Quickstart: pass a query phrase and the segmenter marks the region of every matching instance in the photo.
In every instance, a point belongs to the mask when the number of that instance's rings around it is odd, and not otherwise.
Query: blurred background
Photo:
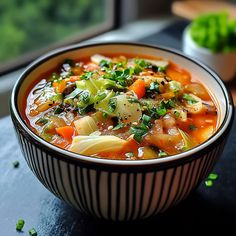
[[[11,90],[17,78],[27,64],[39,56],[51,50],[61,46],[77,43],[87,40],[97,41],[112,40],[139,41],[162,30],[163,28],[183,19],[191,20],[192,17],[204,11],[210,11],[212,7],[204,9],[206,2],[217,2],[213,0],[206,1],[204,0],[194,1],[201,3],[202,6],[196,11],[192,12],[185,9],[184,3],[192,1],[178,1],[177,3],[171,0],[66,0],[39,0],[35,1],[27,0],[1,0],[0,3],[0,100],[0,117],[8,114],[8,101]],[[236,0],[232,1],[222,0],[225,3],[234,3]],[[165,41],[156,43],[168,46]]]

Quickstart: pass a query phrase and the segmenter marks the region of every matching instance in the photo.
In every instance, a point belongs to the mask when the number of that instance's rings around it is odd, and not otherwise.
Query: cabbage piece
[[[166,68],[169,64],[169,62],[164,60],[157,60],[145,59],[143,60],[149,63],[154,66],[162,68]]]
[[[180,129],[178,129],[179,132],[183,140],[184,144],[183,148],[181,149],[184,151],[186,151],[190,149],[196,145],[194,141],[192,139],[187,133]]]
[[[96,64],[99,65],[101,61],[105,60],[106,61],[111,62],[111,58],[109,58],[99,54],[94,54],[96,55],[91,56],[91,61]]]
[[[79,135],[88,135],[98,130],[98,128],[93,118],[89,116],[84,116],[86,117],[81,118],[78,120],[74,121],[74,124],[77,131]]]
[[[114,114],[109,110],[109,106],[108,106],[110,99],[114,97],[115,96],[115,92],[111,90],[112,91],[107,91],[106,89],[105,94],[106,92],[106,97],[102,100],[101,101],[94,104],[94,108],[97,110],[101,111],[108,114],[112,116],[114,116]]]
[[[116,99],[116,108],[114,112],[115,116],[117,116],[120,120],[121,122],[126,123],[138,122],[141,118],[142,117],[142,113],[141,108],[139,103],[133,102],[130,101],[128,96],[126,94],[122,94],[115,97]]]
[[[103,152],[117,152],[122,150],[127,141],[112,135],[108,135],[98,136],[92,135],[90,136],[77,136],[73,138],[72,144],[69,149],[71,151],[79,154],[88,155],[92,155],[97,154]]]

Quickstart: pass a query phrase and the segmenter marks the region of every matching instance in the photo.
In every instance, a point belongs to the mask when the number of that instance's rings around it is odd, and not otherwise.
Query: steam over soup
[[[61,148],[80,154],[103,158],[129,160],[160,158],[180,153],[190,149],[209,139],[216,130],[218,112],[213,100],[204,85],[193,79],[188,71],[165,59],[127,56],[114,56],[94,55],[83,60],[75,61],[67,59],[56,69],[41,76],[28,95],[25,110],[27,121],[33,131],[45,140]]]

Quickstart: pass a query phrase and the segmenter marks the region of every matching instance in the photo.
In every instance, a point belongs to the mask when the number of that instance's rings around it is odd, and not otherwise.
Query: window
[[[105,0],[46,0],[39,0],[35,1],[29,0],[0,0],[0,30],[1,34],[0,39],[0,74],[29,63],[34,58],[54,48],[68,44],[78,42],[82,40],[113,28],[115,24],[115,4],[119,1]]]

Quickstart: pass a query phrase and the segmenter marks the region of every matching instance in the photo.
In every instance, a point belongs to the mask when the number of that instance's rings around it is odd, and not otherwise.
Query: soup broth
[[[48,142],[59,147],[79,154],[101,158],[128,160],[136,160],[162,158],[184,152],[204,142],[212,136],[217,129],[218,109],[210,94],[203,84],[198,81],[185,69],[168,60],[160,58],[151,58],[143,56],[125,55],[96,55],[76,61],[67,59],[52,71],[47,72],[39,77],[37,82],[29,92],[24,109],[27,122],[30,127],[35,133]]]

